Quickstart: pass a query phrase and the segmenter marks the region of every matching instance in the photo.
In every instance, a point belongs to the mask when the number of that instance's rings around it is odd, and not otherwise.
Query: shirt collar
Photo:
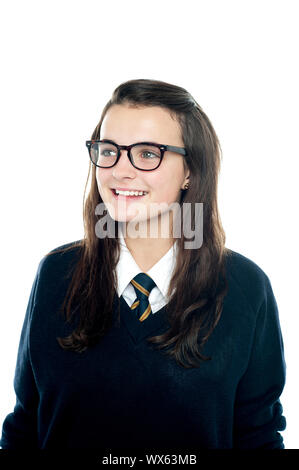
[[[118,283],[118,296],[120,297],[130,282],[138,273],[142,272],[130,252],[125,242],[121,228],[119,229],[120,252],[120,257],[116,268]],[[169,284],[175,265],[177,250],[177,244],[176,241],[163,257],[147,272],[152,278],[163,295],[167,300],[167,292]]]

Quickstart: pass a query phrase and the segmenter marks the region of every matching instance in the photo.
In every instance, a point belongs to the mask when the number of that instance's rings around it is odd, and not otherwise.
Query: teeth
[[[116,194],[128,196],[141,196],[147,194],[147,192],[141,191],[123,191],[115,189]]]

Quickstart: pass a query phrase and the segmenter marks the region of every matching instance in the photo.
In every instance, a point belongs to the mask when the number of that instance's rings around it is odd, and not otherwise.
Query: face
[[[122,150],[117,164],[110,168],[96,168],[96,176],[99,193],[108,210],[110,215],[115,221],[128,222],[132,220],[149,220],[149,218],[158,216],[157,207],[163,203],[167,205],[180,201],[181,191],[188,180],[189,173],[183,162],[184,156],[169,151],[165,152],[162,162],[158,168],[152,171],[144,171],[136,169],[129,161],[126,150]],[[169,112],[161,107],[144,107],[138,108],[122,104],[124,105],[114,105],[108,110],[102,123],[100,139],[109,139],[120,145],[128,145],[140,142],[147,142],[184,147],[180,127],[177,121],[173,119]],[[143,191],[147,194],[138,197],[115,195],[113,189]]]

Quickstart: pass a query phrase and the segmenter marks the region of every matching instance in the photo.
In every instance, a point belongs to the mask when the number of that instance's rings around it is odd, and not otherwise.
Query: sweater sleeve
[[[38,281],[38,273],[37,273],[32,287],[27,307],[25,318],[22,329],[18,352],[14,381],[14,387],[16,395],[16,404],[13,412],[8,415],[4,421],[2,429],[1,445],[3,449],[37,448],[37,418],[38,394],[33,373],[31,366],[29,342],[31,318],[35,303],[35,299]]]
[[[267,275],[265,282],[265,296],[257,315],[254,338],[247,370],[240,381],[236,393],[234,421],[234,447],[251,449],[255,448],[276,449],[284,448],[283,440],[279,431],[283,431],[287,425],[282,412],[282,407],[279,399],[285,383],[285,366],[282,335],[280,328],[277,304]]]

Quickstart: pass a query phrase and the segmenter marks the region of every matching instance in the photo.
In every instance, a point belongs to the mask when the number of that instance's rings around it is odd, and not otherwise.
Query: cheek
[[[102,187],[105,187],[109,179],[109,171],[100,171],[99,167],[98,169],[97,167],[96,174],[96,179],[99,191],[100,192]]]
[[[169,170],[169,171],[162,174],[157,175],[155,181],[152,185],[156,192],[158,198],[161,200],[163,199],[166,202],[170,202],[174,201],[177,197],[180,190],[181,184],[183,180],[183,176],[174,171]]]

